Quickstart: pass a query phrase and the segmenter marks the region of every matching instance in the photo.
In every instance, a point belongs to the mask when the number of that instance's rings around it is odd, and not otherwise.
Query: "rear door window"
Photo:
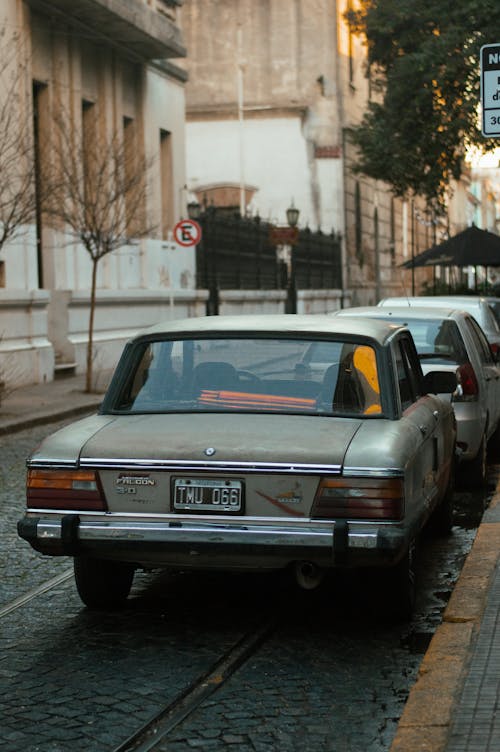
[[[490,347],[486,337],[483,331],[475,319],[471,317],[467,317],[466,322],[471,337],[476,347],[481,359],[481,362],[485,365],[493,365],[494,361]]]

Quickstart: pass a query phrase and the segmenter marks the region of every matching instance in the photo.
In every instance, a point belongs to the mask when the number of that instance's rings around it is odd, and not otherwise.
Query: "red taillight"
[[[106,511],[106,505],[98,481],[97,474],[93,471],[71,470],[51,470],[29,469],[27,479],[27,502],[30,507],[41,507],[49,509],[93,510]]]
[[[459,388],[453,398],[456,401],[467,399],[473,399],[477,398],[479,391],[478,383],[472,363],[468,362],[459,367],[457,370],[457,380]]]
[[[404,483],[402,478],[383,478],[379,479],[357,478],[325,478],[320,481],[313,505],[311,517],[332,519],[339,518],[378,520],[401,520],[404,513]]]

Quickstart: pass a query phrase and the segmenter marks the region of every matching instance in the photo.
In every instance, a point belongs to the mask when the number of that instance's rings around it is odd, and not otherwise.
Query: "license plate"
[[[174,509],[185,511],[208,511],[218,513],[231,513],[242,512],[242,499],[243,485],[241,481],[220,479],[178,478],[174,480]]]

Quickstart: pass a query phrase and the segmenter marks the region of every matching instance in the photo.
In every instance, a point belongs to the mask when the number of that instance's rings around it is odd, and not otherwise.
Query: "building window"
[[[174,211],[173,192],[173,170],[172,147],[172,137],[171,133],[162,129],[160,132],[160,163],[161,195],[161,218],[162,238],[167,240],[169,231],[173,228]]]
[[[33,102],[33,133],[34,155],[35,177],[35,218],[36,234],[37,256],[38,280],[38,288],[43,289],[45,281],[44,278],[42,232],[42,218],[41,191],[40,178],[44,155],[43,150],[44,139],[40,136],[43,132],[44,118],[46,117],[48,109],[48,90],[46,86],[34,81],[32,90]]]
[[[361,197],[361,191],[359,182],[356,182],[355,189],[355,252],[361,267],[363,263],[362,238],[362,220]]]
[[[123,151],[124,153],[123,168],[125,172],[125,179],[127,186],[133,178],[135,167],[136,144],[135,131],[135,124],[133,119],[128,117],[123,117]],[[132,195],[130,191],[126,191],[124,196],[125,206],[125,213],[127,229],[127,234],[133,238],[135,229],[133,225],[132,215],[135,208],[131,204]]]
[[[85,197],[89,204],[93,204],[92,187],[95,177],[92,173],[96,171],[96,165],[93,156],[97,147],[97,133],[96,108],[93,102],[82,100],[82,166]]]
[[[348,73],[349,83],[352,87],[354,84],[354,62],[353,57],[354,53],[353,48],[354,39],[350,20],[348,20]],[[353,12],[352,2],[349,0],[347,7],[347,13],[349,14]]]
[[[391,258],[393,265],[395,262],[395,256],[396,236],[395,213],[395,199],[391,197],[390,212],[390,248]]]

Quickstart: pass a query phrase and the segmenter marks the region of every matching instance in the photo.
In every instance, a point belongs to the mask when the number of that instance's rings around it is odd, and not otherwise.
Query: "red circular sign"
[[[180,245],[184,247],[189,247],[197,244],[201,240],[202,230],[199,223],[190,219],[180,220],[175,226],[173,233],[175,241]]]

